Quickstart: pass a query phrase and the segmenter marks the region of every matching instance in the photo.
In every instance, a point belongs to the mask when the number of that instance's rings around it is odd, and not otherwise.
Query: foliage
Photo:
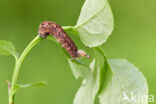
[[[119,59],[114,59],[108,60],[103,50],[100,46],[105,43],[113,30],[114,25],[113,22],[113,16],[109,4],[107,0],[86,0],[83,6],[78,20],[76,26],[67,26],[63,27],[67,33],[72,32],[78,36],[79,36],[81,40],[84,45],[91,48],[94,52],[94,56],[92,61],[90,65],[86,65],[82,58],[72,59],[69,56],[62,48],[62,50],[65,55],[73,73],[76,78],[82,78],[82,84],[75,96],[73,104],[94,104],[96,99],[98,98],[100,104],[133,104],[135,103],[129,100],[123,98],[126,93],[130,99],[132,91],[135,95],[140,94],[144,95],[148,95],[148,86],[145,78],[141,72],[134,65],[129,62],[125,60]],[[19,89],[29,87],[43,87],[48,84],[46,82],[32,83],[23,85],[19,84],[16,84],[20,67],[25,57],[29,52],[36,44],[43,39],[37,36],[27,47],[23,52],[20,57],[17,57],[17,53],[12,43],[4,40],[0,41],[0,55],[8,55],[12,54],[16,59],[16,63],[13,75],[11,84],[11,88],[9,88],[9,103],[12,104],[14,101],[14,96]],[[135,104],[145,104],[149,103],[147,101],[141,102],[136,100]],[[57,41],[52,37],[48,37],[47,39],[51,40],[57,43]]]

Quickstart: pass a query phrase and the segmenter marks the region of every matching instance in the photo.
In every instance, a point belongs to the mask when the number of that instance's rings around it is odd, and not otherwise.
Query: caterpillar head
[[[52,34],[53,29],[54,31],[56,27],[56,23],[47,21],[42,22],[39,26],[39,36],[44,37],[42,38],[46,38],[51,32]]]
[[[79,57],[84,57],[91,58],[91,56],[87,55],[87,53],[83,50],[78,50],[77,52]]]

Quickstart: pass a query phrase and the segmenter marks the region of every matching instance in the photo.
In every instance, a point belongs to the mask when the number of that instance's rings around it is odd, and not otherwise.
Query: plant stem
[[[12,78],[10,91],[9,94],[9,104],[14,104],[14,99],[15,91],[14,90],[16,86],[16,81],[17,83],[18,76],[20,69],[22,63],[24,59],[31,49],[38,43],[43,39],[38,36],[34,38],[25,49],[19,58],[20,59],[16,59],[15,66]]]

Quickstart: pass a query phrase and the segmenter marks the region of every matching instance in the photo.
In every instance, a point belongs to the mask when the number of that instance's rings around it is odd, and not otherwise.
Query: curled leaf
[[[95,61],[94,59],[90,65],[90,67],[91,73],[88,73],[88,77],[84,78],[81,86],[76,94],[74,101],[74,104],[94,104],[95,102],[96,96],[97,96],[100,91],[101,93],[101,89],[105,88],[108,84],[109,83],[111,82],[112,77],[112,73],[109,66],[107,62],[107,60],[104,54],[99,48],[95,48]]]
[[[27,84],[16,84],[14,91],[14,95],[19,89],[24,88],[33,87],[37,88],[41,88],[47,86],[48,83],[44,81],[40,81],[42,82],[35,82]]]

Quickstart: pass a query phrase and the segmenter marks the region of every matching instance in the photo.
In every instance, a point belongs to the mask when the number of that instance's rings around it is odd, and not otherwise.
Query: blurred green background
[[[149,84],[150,94],[156,95],[156,85],[155,81],[156,77],[156,0],[109,0],[114,14],[115,26],[112,36],[108,39],[107,43],[103,45],[103,47],[107,53],[109,58],[125,58],[137,65],[147,78]],[[30,88],[21,90],[17,93],[16,98],[16,104],[72,104],[73,99],[75,94],[81,83],[81,80],[76,80],[73,76],[69,66],[64,56],[56,44],[47,40],[45,40],[37,45],[30,53],[27,57],[22,65],[21,70],[19,77],[18,83],[27,83],[37,81],[46,81],[49,83],[47,87],[40,89]],[[47,20],[54,21],[62,25],[72,25],[76,24],[77,19],[79,15],[81,7],[83,4],[84,0],[0,0],[0,40],[7,40],[13,42],[18,52],[21,53],[27,45],[37,34],[38,30],[38,26],[42,20]],[[12,56],[0,56],[0,104],[8,104],[7,86],[6,79],[11,80],[11,76],[13,71],[14,64],[14,60]],[[73,39],[75,41],[80,43],[77,37]]]

